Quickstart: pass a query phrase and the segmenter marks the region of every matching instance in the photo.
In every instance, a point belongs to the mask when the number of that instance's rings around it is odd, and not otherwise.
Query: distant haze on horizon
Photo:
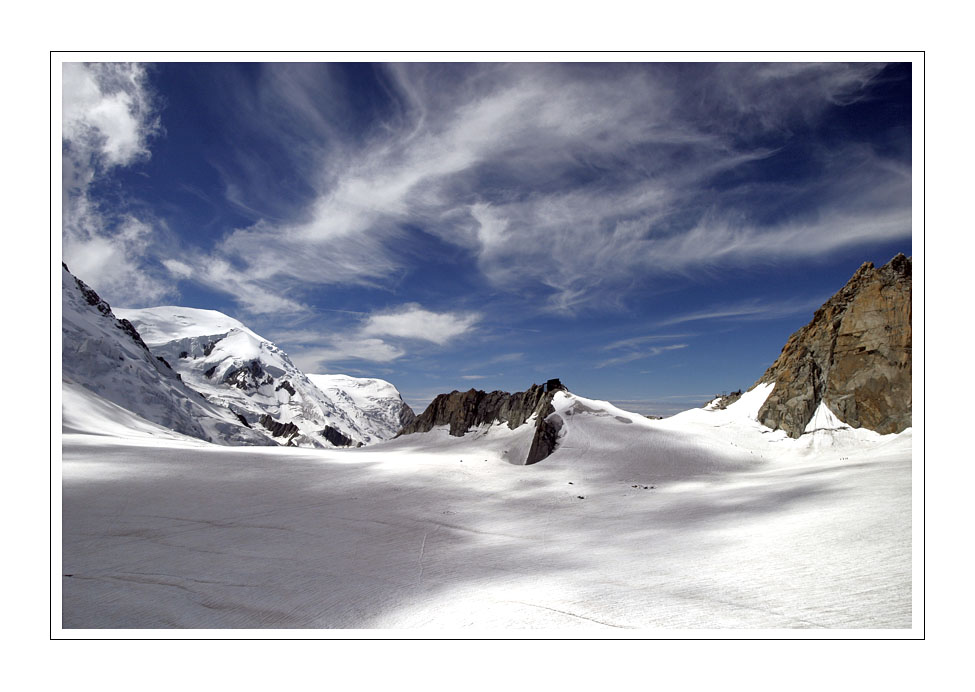
[[[173,305],[220,310],[278,344],[305,373],[339,373],[388,379],[419,412],[437,393],[470,389],[519,391],[556,376],[580,396],[607,400],[636,413],[666,415],[703,404],[716,394],[749,387],[777,357],[785,340],[867,260],[881,266],[899,252],[912,256],[912,65],[908,63],[66,63],[62,64],[62,259],[115,308]]]

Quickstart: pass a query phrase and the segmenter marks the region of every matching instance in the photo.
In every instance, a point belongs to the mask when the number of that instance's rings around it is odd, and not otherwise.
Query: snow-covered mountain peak
[[[394,385],[387,381],[377,378],[360,378],[339,374],[309,374],[308,378],[326,395],[343,408],[356,420],[360,427],[374,431],[376,435],[382,439],[392,439],[403,427],[415,420],[415,413],[403,400],[401,394]]]
[[[81,387],[149,421],[186,435],[221,444],[267,444],[267,438],[243,425],[231,411],[208,402],[185,384],[166,359],[152,352],[128,319],[118,319],[108,304],[89,286],[72,275],[66,266],[62,265],[62,378],[66,389]]]
[[[237,320],[217,311],[171,306],[121,310],[119,314],[130,320],[146,339],[153,351],[170,362],[188,384],[211,401],[227,407],[254,428],[264,431],[281,444],[319,447],[359,445],[389,439],[399,430],[401,409],[405,406],[392,384],[381,380],[361,380],[345,376],[330,382],[329,391],[323,391],[295,365],[284,351]]]
[[[116,314],[127,319],[132,315],[140,317],[141,326],[140,333],[144,341],[151,346],[158,345],[179,339],[210,335],[224,335],[235,329],[248,334],[260,342],[260,337],[250,330],[238,320],[216,310],[191,308],[176,306],[161,306],[136,310],[116,309]]]

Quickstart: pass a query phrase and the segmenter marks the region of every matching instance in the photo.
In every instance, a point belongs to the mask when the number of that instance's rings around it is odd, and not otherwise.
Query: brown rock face
[[[884,434],[899,432],[912,425],[912,259],[899,254],[878,270],[870,263],[863,264],[846,285],[816,312],[811,322],[791,336],[779,357],[756,384],[774,382],[776,387],[758,413],[758,420],[769,428],[786,430],[790,437],[800,437],[821,400],[843,421],[852,427],[864,427]]]
[[[566,390],[559,380],[550,380],[544,385],[532,385],[528,390],[511,394],[501,391],[486,392],[474,389],[464,392],[455,391],[437,396],[422,414],[418,416],[398,433],[397,437],[418,432],[427,432],[437,426],[449,425],[449,435],[461,437],[469,430],[486,423],[506,422],[511,429],[521,426],[533,415],[537,414],[534,437],[525,464],[533,464],[554,452],[562,420],[546,420],[554,411],[551,401],[556,391]]]

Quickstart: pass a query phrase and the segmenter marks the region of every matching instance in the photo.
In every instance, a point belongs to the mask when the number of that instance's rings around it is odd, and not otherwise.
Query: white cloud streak
[[[479,315],[471,313],[437,313],[424,309],[417,304],[408,304],[394,311],[370,315],[361,329],[362,334],[368,336],[388,336],[414,340],[423,340],[441,345],[470,331],[479,320]]]
[[[685,338],[695,336],[694,334],[684,333],[682,334],[673,334],[651,335],[639,336],[613,342],[603,347],[603,350],[615,350],[623,348],[632,348],[649,342],[671,340]]]
[[[324,371],[333,363],[362,360],[380,363],[392,362],[404,356],[421,341],[440,347],[472,331],[479,319],[479,315],[471,313],[433,312],[415,303],[410,303],[391,310],[366,315],[356,326],[329,332],[324,332],[312,329],[296,329],[274,332],[275,342],[288,343],[288,350],[296,364],[310,372]]]
[[[635,361],[660,355],[670,351],[687,348],[688,344],[672,344],[661,346],[655,346],[648,349],[634,350],[616,357],[608,359],[596,364],[595,369],[601,369],[607,367],[624,364]]]
[[[658,322],[658,326],[669,326],[688,322],[712,320],[725,320],[732,319],[740,321],[752,321],[771,320],[802,313],[811,313],[827,301],[827,296],[813,299],[796,299],[781,301],[771,301],[753,300],[731,304],[717,305],[711,308],[683,314]]]
[[[152,269],[146,262],[158,240],[158,232],[151,219],[141,219],[131,213],[106,211],[92,201],[89,190],[92,183],[115,168],[133,165],[149,157],[148,140],[160,128],[146,84],[146,71],[141,65],[126,63],[64,63],[62,67],[62,257],[74,273],[89,283],[112,303],[151,305],[173,293],[173,285],[162,272]]]
[[[289,354],[294,363],[305,372],[313,373],[329,371],[329,364],[354,360],[362,360],[377,363],[387,363],[398,359],[405,355],[405,351],[380,339],[331,336],[325,340],[328,345],[320,348],[300,348],[292,350]]]

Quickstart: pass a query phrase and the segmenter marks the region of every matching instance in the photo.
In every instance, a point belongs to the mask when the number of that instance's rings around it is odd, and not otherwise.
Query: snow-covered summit
[[[241,322],[221,312],[214,310],[172,306],[161,306],[136,310],[117,309],[115,313],[124,318],[136,317],[140,324],[140,333],[144,341],[151,346],[164,344],[174,340],[208,334],[219,335],[235,330],[244,332],[258,340],[262,338],[250,330]]]
[[[415,413],[403,400],[401,394],[394,385],[387,381],[377,378],[359,378],[341,374],[309,374],[308,379],[356,421],[360,428],[372,431],[381,439],[392,439],[404,426],[415,420]]]
[[[394,436],[399,426],[387,422],[385,414],[377,411],[378,405],[368,393],[391,389],[402,406],[402,401],[390,384],[384,383],[385,387],[362,387],[363,396],[346,395],[337,386],[327,393],[318,387],[295,365],[284,351],[237,320],[220,312],[175,306],[120,310],[119,314],[129,320],[143,335],[153,352],[165,358],[190,386],[201,393],[210,401],[228,408],[254,428],[262,431],[281,444],[312,447],[353,446],[384,440]]]
[[[65,391],[82,387],[146,420],[182,434],[219,444],[242,445],[268,444],[267,438],[246,427],[227,409],[212,404],[188,387],[165,360],[152,353],[136,329],[126,319],[117,319],[110,306],[92,289],[74,276],[62,264],[62,378]],[[65,396],[65,406],[83,399],[78,396]],[[69,420],[72,412],[66,412],[65,420]]]

